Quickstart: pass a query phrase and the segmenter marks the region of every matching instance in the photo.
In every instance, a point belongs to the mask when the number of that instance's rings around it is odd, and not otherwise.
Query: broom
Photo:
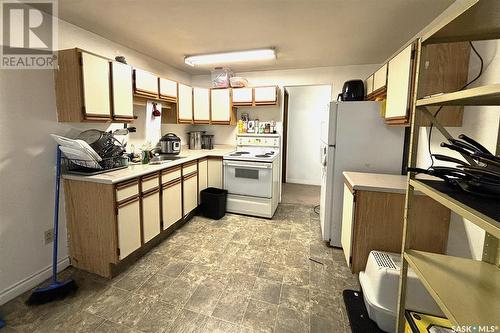
[[[53,246],[52,269],[52,280],[49,286],[36,289],[30,296],[26,302],[29,305],[44,304],[55,300],[62,299],[76,291],[78,287],[76,283],[72,278],[64,281],[58,281],[57,276],[58,241],[59,204],[60,183],[61,173],[61,151],[58,144],[57,148],[56,159],[56,174],[54,216],[54,235]]]

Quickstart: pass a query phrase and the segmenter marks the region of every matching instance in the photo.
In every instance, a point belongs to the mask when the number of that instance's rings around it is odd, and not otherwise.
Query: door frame
[[[288,92],[284,86],[283,107],[284,107],[283,112],[283,132],[282,136],[283,140],[282,145],[282,183],[286,183],[287,173],[286,174],[287,168],[287,152],[288,130],[288,108],[289,96]]]

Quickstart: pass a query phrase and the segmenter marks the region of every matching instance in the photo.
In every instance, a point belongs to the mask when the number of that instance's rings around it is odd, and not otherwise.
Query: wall
[[[499,129],[500,113],[500,107],[476,106],[474,107],[465,107],[464,111],[463,126],[459,128],[446,128],[454,138],[463,133],[477,140],[495,154]],[[482,249],[484,241],[484,231],[456,214],[452,213],[447,250],[448,254],[470,258],[480,259],[482,255]],[[500,82],[500,41],[473,42],[476,48],[484,60],[484,68],[482,76],[474,83],[470,87]],[[428,136],[428,128],[421,128],[419,142],[417,164],[421,167],[426,167],[430,165],[430,157],[427,150]],[[445,148],[442,148],[438,145],[446,139],[434,128],[432,132],[431,149],[432,153],[440,153],[450,155],[462,159],[460,155]],[[475,77],[479,71],[479,61],[476,55],[471,51],[469,71],[469,81]],[[434,165],[446,165],[446,162],[435,161]]]
[[[51,275],[48,269],[51,262],[51,245],[44,245],[43,232],[51,228],[53,204],[55,163],[55,144],[48,134],[53,133],[64,135],[71,129],[81,130],[91,128],[107,129],[108,125],[90,124],[67,124],[57,123],[53,74],[51,70],[0,70],[0,265],[0,305]],[[119,54],[125,56],[130,64],[185,83],[190,83],[190,76],[163,63],[60,20],[59,25],[59,49],[78,47],[111,58]],[[149,120],[145,115],[145,107],[135,107],[135,111],[139,118],[134,125],[139,131],[130,138],[132,143],[140,144],[145,136],[145,127]],[[64,208],[61,208],[60,253],[59,258],[63,267],[68,264]],[[113,128],[122,126],[113,124]]]
[[[320,146],[320,122],[321,112],[328,107],[331,100],[331,85],[314,86],[290,87],[286,89],[289,94],[288,119],[287,157],[286,178],[287,182],[300,184],[317,185],[321,185],[321,177],[320,156],[319,152]]]

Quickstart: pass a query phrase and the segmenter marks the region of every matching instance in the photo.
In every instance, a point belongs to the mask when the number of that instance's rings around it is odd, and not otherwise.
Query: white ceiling
[[[192,74],[206,73],[210,68],[193,68],[184,64],[184,56],[197,54],[271,47],[277,48],[277,60],[244,64],[231,64],[231,68],[236,71],[301,68],[341,65],[369,64],[382,62],[451,4],[452,0],[231,0],[59,0],[59,16],[64,20],[143,53]]]

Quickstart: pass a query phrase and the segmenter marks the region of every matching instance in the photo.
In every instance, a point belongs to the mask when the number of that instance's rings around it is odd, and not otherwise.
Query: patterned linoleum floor
[[[341,293],[344,288],[359,288],[357,278],[348,271],[341,251],[326,246],[320,239],[319,221],[311,206],[281,204],[272,220],[228,214],[218,222],[197,216],[126,271],[112,280],[108,280],[70,268],[61,275],[73,274],[80,288],[75,295],[62,301],[36,307],[28,307],[23,303],[30,293],[21,296],[0,307],[0,314],[8,323],[0,333],[23,332],[269,332],[350,332]]]

